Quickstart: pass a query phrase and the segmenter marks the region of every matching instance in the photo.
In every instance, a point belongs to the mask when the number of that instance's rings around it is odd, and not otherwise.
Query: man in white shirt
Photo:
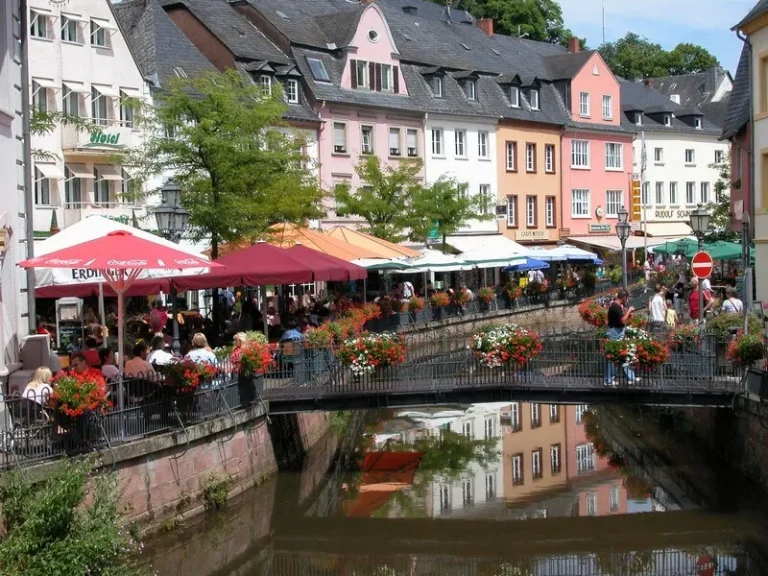
[[[409,281],[406,280],[403,284],[403,298],[406,300],[410,299],[414,294],[414,288],[413,284]]]
[[[655,324],[662,324],[665,322],[666,312],[666,304],[664,295],[666,291],[665,287],[657,284],[655,288],[655,294],[651,302],[650,308],[651,316],[650,320]]]
[[[170,364],[174,361],[174,356],[165,350],[166,343],[164,337],[161,335],[156,335],[152,341],[152,351],[147,358],[147,362],[153,365],[162,366]]]

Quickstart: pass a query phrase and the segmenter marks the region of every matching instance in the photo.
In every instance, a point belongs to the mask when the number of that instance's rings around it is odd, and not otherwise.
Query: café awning
[[[419,252],[410,248],[385,240],[363,232],[342,226],[337,226],[324,233],[329,236],[378,254],[382,258],[398,258],[407,257],[414,258],[419,256]]]

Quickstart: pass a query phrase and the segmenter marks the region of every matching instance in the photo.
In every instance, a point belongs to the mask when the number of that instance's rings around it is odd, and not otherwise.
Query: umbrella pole
[[[363,297],[364,303],[367,303],[367,277],[363,279]]]
[[[105,313],[105,308],[103,286],[103,280],[98,283],[99,291],[99,312],[102,326],[106,326]]]
[[[259,289],[261,296],[262,304],[263,326],[264,334],[268,341],[268,326],[267,309],[268,311],[266,292],[266,286],[260,286]]]

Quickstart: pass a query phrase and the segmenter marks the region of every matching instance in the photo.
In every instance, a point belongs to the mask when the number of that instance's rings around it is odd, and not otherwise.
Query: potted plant
[[[605,296],[589,298],[583,301],[578,307],[579,314],[583,320],[595,327],[600,328],[607,326],[607,312],[611,299],[610,294]]]
[[[424,312],[426,307],[426,303],[424,299],[416,296],[412,296],[408,301],[408,310],[412,320],[415,323],[421,322],[425,321]]]
[[[515,305],[516,307],[518,299],[522,296],[523,292],[521,287],[511,282],[507,282],[504,288],[504,291],[508,301],[509,306]]]
[[[60,414],[59,421],[62,428],[75,437],[75,444],[82,442],[89,442],[88,426],[90,415],[108,410],[112,405],[107,396],[107,386],[104,377],[96,370],[89,370],[82,374],[72,372],[52,378],[53,390],[50,399],[56,410]]]
[[[669,361],[670,353],[668,346],[664,343],[651,339],[638,340],[636,344],[636,357],[637,359],[636,366],[646,372],[654,370],[663,364]]]
[[[490,309],[490,304],[495,301],[496,297],[496,290],[492,287],[483,287],[478,290],[478,299],[481,304],[481,309],[486,310]]]
[[[448,294],[444,292],[435,292],[430,298],[430,303],[433,309],[433,320],[441,320],[443,311],[443,307],[444,308],[450,305],[450,298]]]
[[[308,330],[306,334],[306,341],[305,352],[311,359],[311,369],[313,374],[318,374],[328,370],[332,362],[333,356],[334,337],[327,323],[318,327]]]
[[[197,363],[188,359],[172,362],[163,368],[166,375],[166,386],[171,395],[172,399],[182,415],[187,419],[191,417],[196,405],[196,398],[195,393],[201,385],[212,380],[218,374],[215,366],[205,363]]]
[[[347,340],[341,344],[336,351],[336,357],[342,365],[350,367],[356,380],[372,374],[379,369],[397,365],[405,362],[406,350],[404,343],[397,335],[389,333],[365,334]]]
[[[676,327],[674,331],[670,333],[670,345],[677,351],[682,352],[693,351],[697,349],[700,338],[700,333],[698,327],[692,324],[683,324]]]
[[[765,342],[761,335],[752,333],[746,334],[740,332],[734,340],[728,346],[726,355],[728,360],[742,368],[748,368],[765,357]]]
[[[246,341],[238,362],[238,389],[240,396],[241,405],[247,405],[254,401],[257,395],[263,394],[264,388],[264,375],[275,365],[271,349],[267,343],[256,341]]]
[[[532,359],[536,357],[543,349],[543,345],[539,335],[515,324],[492,326],[475,333],[472,337],[472,348],[479,363],[488,368],[495,368],[507,365],[511,365],[518,369],[524,369]]]

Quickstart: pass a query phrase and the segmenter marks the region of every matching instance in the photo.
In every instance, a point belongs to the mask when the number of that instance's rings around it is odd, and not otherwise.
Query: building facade
[[[133,214],[144,210],[143,201],[130,174],[114,160],[119,151],[139,146],[142,135],[135,123],[131,102],[142,101],[149,95],[145,82],[120,32],[108,2],[104,0],[75,0],[65,3],[53,3],[42,0],[30,0],[29,5],[31,100],[33,108],[45,113],[59,113],[78,117],[97,126],[98,131],[90,132],[70,123],[55,122],[49,131],[32,135],[32,149],[36,151],[33,172],[35,203],[34,228],[37,235],[44,236],[57,226],[64,228],[92,214],[98,214],[130,222]]]
[[[21,21],[18,1],[5,1],[0,7],[0,174],[4,175],[0,181],[0,378],[5,377],[14,362],[18,362],[18,354],[22,336],[27,334],[26,273],[16,265],[27,256],[25,236],[27,224],[23,180],[23,147],[21,117],[21,59],[19,31]]]

